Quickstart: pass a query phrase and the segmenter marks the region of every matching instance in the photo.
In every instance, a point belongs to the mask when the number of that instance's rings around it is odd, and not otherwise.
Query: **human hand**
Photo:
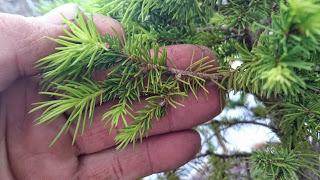
[[[49,145],[66,120],[64,116],[59,117],[57,121],[45,126],[35,126],[34,121],[42,112],[29,113],[32,103],[46,100],[49,98],[39,95],[39,82],[38,71],[34,67],[34,63],[39,59],[53,52],[56,44],[44,36],[55,37],[63,34],[60,13],[64,14],[68,19],[72,19],[76,11],[76,7],[70,4],[61,7],[44,16],[36,18],[27,18],[19,16],[4,14],[0,14],[0,156],[0,179],[46,180],[67,179],[135,179],[159,172],[175,169],[193,158],[200,148],[200,137],[192,128],[213,118],[220,110],[219,94],[216,86],[208,86],[209,94],[200,91],[198,100],[191,95],[181,102],[186,106],[175,109],[169,109],[166,116],[154,124],[149,136],[140,144],[136,144],[134,148],[130,146],[120,151],[115,150],[114,138],[118,130],[114,130],[110,133],[101,121],[101,116],[106,109],[111,107],[113,102],[108,102],[96,108],[95,120],[91,128],[86,129],[83,135],[78,137],[74,146],[71,145],[73,128],[50,149]],[[197,59],[207,56],[214,58],[212,53],[206,48],[190,45],[166,46],[169,58],[178,68],[185,69],[190,63],[192,58]],[[115,29],[118,35],[124,33],[120,23],[110,18],[96,15],[94,20],[101,34],[113,34]],[[141,107],[141,103],[136,103],[136,108]]]

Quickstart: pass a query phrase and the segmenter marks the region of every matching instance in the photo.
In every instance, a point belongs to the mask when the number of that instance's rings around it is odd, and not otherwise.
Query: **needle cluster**
[[[176,108],[183,105],[176,99],[186,97],[189,91],[193,92],[194,97],[199,89],[206,91],[205,84],[212,79],[215,83],[219,77],[215,60],[208,57],[195,60],[187,69],[183,70],[166,66],[168,61],[166,50],[155,44],[148,45],[136,36],[128,37],[126,41],[121,37],[113,37],[109,35],[102,37],[98,32],[92,20],[85,18],[80,12],[73,23],[65,19],[70,31],[65,30],[65,35],[53,40],[60,45],[55,53],[38,61],[38,66],[43,72],[43,95],[51,96],[54,100],[36,103],[36,107],[31,112],[43,109],[43,113],[37,120],[37,124],[46,124],[54,121],[56,117],[67,114],[68,118],[61,130],[53,141],[51,145],[55,143],[63,133],[68,131],[71,126],[75,126],[73,144],[81,128],[82,134],[89,123],[89,126],[94,119],[95,106],[110,101],[118,102],[105,112],[102,120],[109,125],[111,130],[117,127],[123,127],[115,140],[119,148],[124,148],[130,143],[135,143],[138,138],[142,139],[152,127],[152,122],[164,116],[168,107]],[[95,80],[93,73],[98,70],[107,72],[104,82]],[[134,104],[141,101],[145,101],[145,108],[138,110],[134,109]]]

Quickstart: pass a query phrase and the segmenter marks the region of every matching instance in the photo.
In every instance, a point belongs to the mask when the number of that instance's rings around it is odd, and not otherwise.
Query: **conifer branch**
[[[151,70],[152,70],[156,69],[165,71],[166,74],[170,76],[176,76],[179,78],[183,77],[181,76],[190,77],[197,77],[206,80],[210,81],[217,82],[222,80],[223,76],[219,71],[222,67],[217,67],[217,60],[215,59],[211,59],[208,57],[202,57],[204,58],[198,60],[192,64],[185,70],[178,69],[173,67],[169,67],[162,65],[151,63],[147,61],[146,60],[134,55],[130,55],[123,53],[119,53],[119,56],[128,60],[134,61],[138,63],[140,68],[141,72],[147,73]],[[161,52],[165,54],[167,52]],[[114,67],[116,66],[118,65],[114,65]]]
[[[180,70],[175,68],[167,67],[167,55],[165,50],[160,53],[160,49],[158,45],[152,45],[148,48],[144,47],[145,43],[133,36],[124,43],[117,37],[108,36],[100,37],[92,20],[85,18],[79,13],[74,23],[67,20],[64,22],[70,27],[71,32],[65,31],[66,35],[53,40],[59,43],[62,47],[57,48],[58,52],[39,61],[38,66],[44,71],[44,86],[47,86],[48,92],[42,93],[51,96],[58,96],[60,100],[44,102],[34,110],[45,109],[45,111],[37,122],[41,124],[52,121],[56,117],[69,110],[72,112],[62,129],[53,142],[54,143],[69,127],[77,118],[75,133],[73,143],[80,127],[82,123],[83,130],[86,123],[83,118],[93,119],[94,107],[95,102],[94,98],[101,96],[101,103],[105,102],[109,100],[117,99],[119,102],[106,112],[103,116],[103,120],[110,124],[110,130],[119,125],[120,119],[125,127],[115,139],[118,144],[118,148],[123,148],[130,143],[134,143],[138,137],[143,138],[151,128],[152,119],[159,119],[169,105],[174,108],[183,105],[176,101],[174,97],[185,97],[188,91],[192,91],[195,96],[198,89],[202,89],[208,92],[205,87],[208,79],[218,84],[220,75],[216,66],[216,59],[212,59],[205,57],[193,63],[185,70]],[[100,69],[109,71],[108,75],[102,85],[97,85],[89,80],[77,82],[82,76],[86,79],[92,79],[93,70]],[[132,106],[134,101],[140,101],[141,96],[150,96],[147,98],[148,104],[143,111],[133,112]],[[133,125],[129,125],[126,119],[128,115],[135,119]],[[160,101],[161,98],[165,106],[161,106],[156,101]],[[153,47],[153,54],[149,51]],[[50,81],[54,82],[50,84],[45,84]],[[88,84],[94,86],[90,89]],[[68,102],[72,99],[72,103]]]
[[[253,153],[250,157],[250,178],[289,179],[307,179],[311,177],[319,177],[319,172],[315,168],[319,167],[319,152],[314,148],[314,144],[319,144],[319,121],[320,97],[319,93],[320,81],[319,69],[320,49],[320,6],[318,1],[310,0],[290,0],[286,1],[264,0],[233,0],[229,1],[215,0],[89,0],[81,4],[85,9],[111,16],[122,22],[127,33],[127,38],[125,44],[116,37],[107,36],[103,37],[98,34],[90,18],[84,18],[78,15],[74,22],[65,21],[71,31],[66,31],[65,35],[53,40],[60,45],[56,53],[39,61],[38,66],[42,71],[44,79],[42,83],[46,95],[60,97],[53,100],[37,104],[36,110],[44,109],[44,111],[38,122],[49,123],[57,116],[65,112],[69,117],[61,132],[65,132],[71,124],[80,129],[86,125],[85,111],[93,111],[93,98],[97,95],[96,101],[101,98],[100,102],[118,101],[115,106],[106,111],[104,120],[113,128],[121,123],[125,126],[117,138],[118,148],[124,148],[127,144],[136,142],[147,136],[154,120],[161,119],[162,111],[164,116],[167,108],[174,108],[182,105],[172,95],[183,97],[190,91],[196,96],[199,89],[206,91],[206,84],[212,82],[228,92],[239,91],[256,95],[268,110],[263,117],[270,117],[271,124],[247,121],[214,122],[217,127],[226,128],[240,124],[252,124],[267,127],[276,132],[281,142],[281,148],[274,144],[269,147]],[[167,66],[166,52],[160,52],[159,47],[180,43],[195,44],[207,46],[215,51],[219,62],[215,62],[207,57],[193,62],[187,70]],[[220,170],[214,167],[215,179],[227,179],[230,166],[226,162],[227,157],[221,156],[223,160],[218,160],[208,166],[221,166]],[[92,76],[95,70],[108,70],[108,75],[103,82],[94,82]],[[131,109],[135,101],[140,101],[145,97],[150,98],[145,107],[137,111]],[[84,79],[89,79],[99,88],[92,88]],[[229,66],[239,61],[243,64],[234,69]],[[62,2],[80,2],[77,0],[59,0],[58,4]],[[127,117],[133,118],[132,124],[126,121]],[[216,157],[213,150],[208,156]],[[310,150],[310,154],[302,153]],[[78,82],[80,89],[75,87]],[[154,53],[149,52],[154,48]],[[219,63],[220,68],[215,67]]]
[[[168,75],[173,75],[179,77],[177,78],[186,77],[198,77],[207,80],[211,80],[218,81],[222,79],[222,75],[217,72],[220,68],[219,67],[215,67],[208,70],[206,71],[211,71],[212,73],[195,72],[193,71],[183,70],[175,68],[170,67],[160,66],[152,64],[146,64],[145,67],[142,67],[143,71],[146,72],[147,72],[152,69],[162,69],[167,72],[165,73]],[[207,61],[208,59],[208,57],[206,57],[200,60],[198,61]]]
[[[249,153],[242,153],[226,154],[218,154],[211,151],[208,151],[202,154],[197,155],[196,159],[197,158],[202,158],[208,156],[212,156],[217,157],[223,159],[235,159],[244,158],[248,158],[253,154]]]

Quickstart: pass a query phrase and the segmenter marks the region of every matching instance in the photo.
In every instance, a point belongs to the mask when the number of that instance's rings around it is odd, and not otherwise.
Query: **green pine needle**
[[[63,18],[64,22],[71,30],[64,30],[66,35],[57,37],[57,39],[49,38],[54,41],[61,46],[56,48],[57,52],[42,59],[38,61],[37,65],[43,72],[44,81],[43,81],[45,85],[49,86],[48,82],[55,82],[60,84],[67,80],[74,80],[79,77],[84,75],[89,76],[93,71],[97,61],[99,60],[103,53],[106,49],[106,45],[102,40],[92,20],[86,20],[83,15],[79,13],[75,18],[75,23],[71,22],[65,18]]]
[[[102,96],[104,91],[99,85],[92,81],[86,79],[82,82],[68,81],[65,85],[54,84],[56,88],[54,92],[42,92],[39,94],[50,96],[56,99],[43,102],[35,103],[36,107],[30,111],[33,112],[37,111],[41,109],[45,109],[40,117],[36,120],[37,124],[47,124],[51,122],[56,118],[66,113],[69,113],[68,117],[64,125],[61,129],[57,136],[55,137],[50,146],[56,143],[63,133],[68,131],[71,125],[75,123],[75,130],[72,143],[74,144],[80,128],[81,128],[83,133],[88,122],[88,120],[90,125],[93,120],[94,116],[95,108],[98,99],[100,104],[102,103]]]
[[[261,177],[263,179],[274,179],[289,180],[287,179],[294,180],[299,180],[299,171],[304,168],[308,168],[309,169],[318,176],[320,171],[315,168],[319,164],[318,155],[298,152],[298,151],[289,150],[281,148],[277,148],[269,147],[267,149],[255,152],[251,158],[253,176],[257,178]],[[306,177],[306,175],[302,175]],[[263,177],[260,176],[263,175]]]
[[[120,133],[116,136],[115,140],[117,144],[118,144],[117,149],[122,149],[126,147],[129,143],[131,143],[135,144],[136,140],[139,136],[141,140],[152,127],[153,120],[161,118],[165,113],[165,106],[161,106],[161,97],[151,97],[147,99],[146,99],[148,103],[147,104],[142,110],[138,111],[133,123],[133,124],[122,129]]]

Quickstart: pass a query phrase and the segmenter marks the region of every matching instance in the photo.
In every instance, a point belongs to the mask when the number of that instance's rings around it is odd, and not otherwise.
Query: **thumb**
[[[56,8],[52,10],[46,14],[36,18],[38,19],[51,24],[62,25],[63,23],[62,19],[62,15],[67,19],[71,21],[72,21],[79,9],[77,4],[73,3],[70,3],[63,5]]]
[[[63,25],[62,15],[67,19],[70,21],[73,21],[75,16],[79,10],[78,4],[70,3],[61,6],[57,8],[38,18],[39,19],[45,22],[58,25]],[[102,35],[109,34],[109,35],[120,36],[121,38],[124,36],[124,32],[123,28],[120,23],[116,20],[110,17],[108,17],[101,15],[96,14],[92,17],[98,29]]]
[[[62,25],[62,15],[66,17],[67,19],[72,20],[77,11],[77,6],[74,4],[67,4],[55,9],[43,16],[35,18],[34,17],[28,18],[16,15],[0,14],[0,92],[7,88],[13,81],[22,76],[31,76],[37,74],[38,70],[34,66],[36,61],[54,52],[57,45],[56,43],[46,38],[47,37],[57,37],[63,34],[64,25]],[[101,34],[119,35],[122,37],[124,33],[123,29],[120,23],[112,18],[99,15],[95,15],[93,18]]]

